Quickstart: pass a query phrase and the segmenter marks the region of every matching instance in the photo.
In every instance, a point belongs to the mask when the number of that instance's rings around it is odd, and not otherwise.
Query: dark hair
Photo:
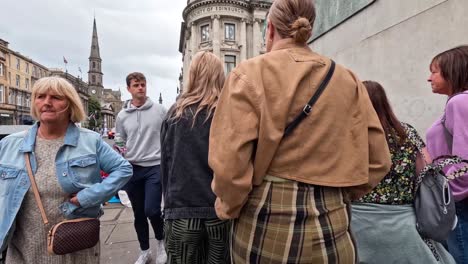
[[[312,0],[275,0],[269,11],[269,15],[268,18],[275,27],[281,37],[286,38],[293,38],[298,43],[305,44],[312,34],[312,27],[316,16],[314,4]]]
[[[430,67],[436,67],[439,69],[442,76],[449,84],[453,94],[459,93],[468,90],[468,46],[464,45],[465,46],[459,46],[443,52],[437,55],[433,58],[431,62]]]
[[[142,81],[146,82],[146,78],[145,77],[142,73],[138,72],[134,72],[127,75],[126,80],[127,87],[130,87],[131,80],[135,79],[137,81],[143,82]]]
[[[399,143],[402,143],[407,137],[406,131],[402,125],[393,112],[386,95],[384,88],[377,82],[368,80],[363,82],[368,92],[370,99],[375,110],[379,118],[381,124],[385,132],[387,143],[389,140],[389,135],[398,138]]]

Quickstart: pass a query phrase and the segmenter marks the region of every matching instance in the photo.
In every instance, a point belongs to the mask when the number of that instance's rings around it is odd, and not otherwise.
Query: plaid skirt
[[[231,241],[231,255],[232,263],[311,263],[317,264],[324,263],[338,263],[342,264],[355,263],[356,259],[356,250],[349,231],[350,221],[345,202],[340,188],[322,187],[291,181],[275,182],[265,181],[259,186],[255,186],[249,196],[247,203],[243,208],[239,217],[234,223]]]

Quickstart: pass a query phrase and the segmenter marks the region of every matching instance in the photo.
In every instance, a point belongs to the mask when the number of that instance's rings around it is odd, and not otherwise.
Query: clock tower
[[[100,56],[98,39],[96,23],[96,19],[94,19],[93,26],[93,32],[92,37],[91,50],[89,60],[88,82],[89,86],[89,95],[97,97],[101,102],[103,95],[103,74],[101,70],[101,65],[102,61]]]

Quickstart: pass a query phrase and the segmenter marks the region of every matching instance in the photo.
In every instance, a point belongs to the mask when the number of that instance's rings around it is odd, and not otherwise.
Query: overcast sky
[[[126,89],[125,78],[128,73],[134,71],[143,72],[147,78],[149,96],[156,101],[161,91],[163,98],[163,104],[168,108],[175,100],[179,74],[182,66],[181,55],[178,51],[179,36],[182,19],[182,12],[186,4],[185,0],[59,0],[31,0],[25,1],[1,0],[2,18],[0,25],[0,38],[9,42],[9,48],[20,53],[49,68],[64,68],[63,57],[68,60],[67,71],[76,76],[80,75],[78,68],[82,69],[83,79],[87,81],[88,59],[90,53],[93,19],[95,13],[99,40],[100,54],[102,59],[103,83],[106,88],[122,91],[122,99],[129,99],[130,96]]]

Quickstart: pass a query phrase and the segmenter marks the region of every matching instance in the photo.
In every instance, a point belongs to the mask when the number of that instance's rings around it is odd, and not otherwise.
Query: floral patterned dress
[[[388,135],[388,143],[390,151],[392,163],[390,171],[378,185],[369,193],[360,199],[359,202],[368,203],[391,204],[395,205],[412,204],[414,199],[414,191],[416,175],[416,159],[418,152],[418,145],[422,148],[426,146],[414,127],[405,123],[401,123],[406,131],[407,137],[403,142],[400,142],[400,138],[398,136]]]

